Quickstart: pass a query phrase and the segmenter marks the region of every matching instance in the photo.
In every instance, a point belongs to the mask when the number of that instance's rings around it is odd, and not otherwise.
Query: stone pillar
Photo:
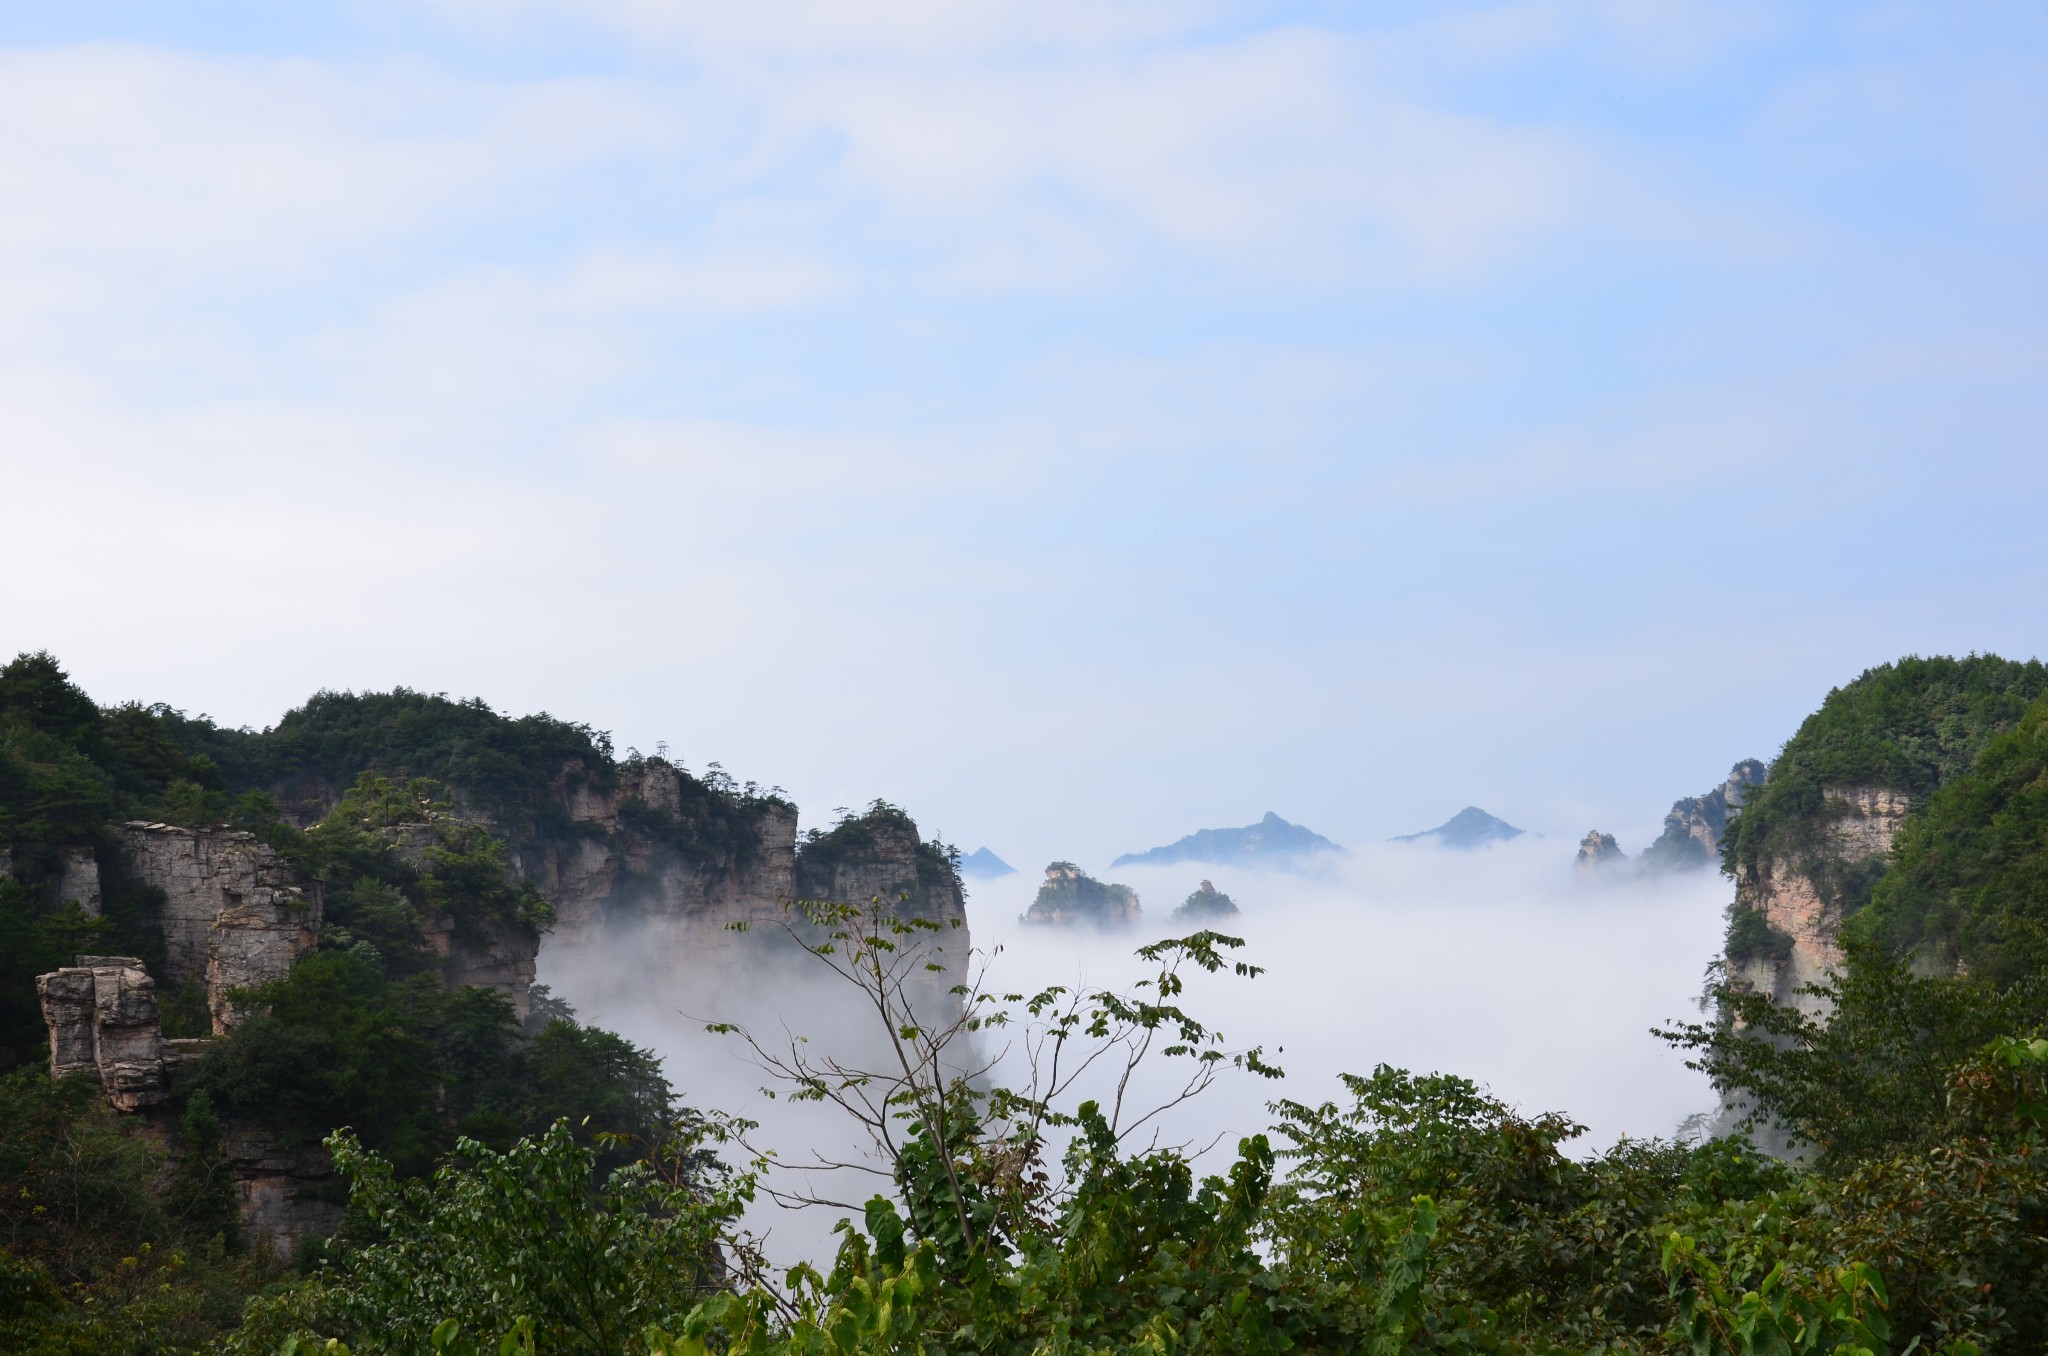
[[[52,1077],[91,1072],[109,1106],[130,1113],[162,1104],[167,1098],[163,1044],[154,982],[136,957],[78,956],[75,965],[38,977],[38,994],[51,1037]]]

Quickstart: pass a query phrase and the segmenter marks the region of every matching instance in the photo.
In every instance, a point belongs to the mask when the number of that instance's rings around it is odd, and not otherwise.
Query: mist
[[[1241,1137],[1270,1126],[1269,1102],[1341,1099],[1340,1073],[1368,1073],[1378,1064],[1463,1075],[1525,1113],[1563,1112],[1588,1128],[1571,1149],[1590,1154],[1626,1137],[1668,1137],[1716,1100],[1709,1084],[1648,1028],[1696,1014],[1705,966],[1718,948],[1729,885],[1714,871],[1638,879],[1632,869],[1590,880],[1574,874],[1570,844],[1533,836],[1471,852],[1397,843],[1367,846],[1308,875],[1200,864],[1130,868],[1102,875],[1137,888],[1145,906],[1141,926],[1117,933],[1045,929],[1020,922],[1040,882],[1038,871],[969,884],[968,916],[988,990],[1030,992],[1049,985],[1124,988],[1157,969],[1133,956],[1134,947],[1180,932],[1168,915],[1205,878],[1236,899],[1243,915],[1222,930],[1244,937],[1242,957],[1265,971],[1251,980],[1228,974],[1192,975],[1183,1004],[1239,1049],[1258,1045],[1286,1074],[1276,1081],[1228,1070],[1204,1095],[1171,1110],[1140,1139],[1203,1148],[1202,1168],[1220,1170]],[[802,1172],[811,1158],[860,1159],[865,1143],[839,1109],[765,1096],[766,1078],[737,1038],[706,1033],[707,1021],[742,1021],[769,1043],[803,1038],[809,1051],[858,1058],[875,1054],[874,1015],[818,963],[800,955],[760,969],[739,985],[727,974],[652,973],[630,927],[578,949],[543,946],[539,977],[592,1021],[657,1051],[684,1102],[761,1122],[756,1142],[777,1153],[776,1184],[854,1204],[889,1186],[885,1175]],[[840,1209],[789,1211],[764,1200],[750,1219],[777,1263],[828,1257]],[[1138,1093],[1164,1099],[1176,1085],[1171,1068],[1157,1067],[1139,1082]],[[1000,1076],[1017,1077],[1017,1052],[989,1047]]]

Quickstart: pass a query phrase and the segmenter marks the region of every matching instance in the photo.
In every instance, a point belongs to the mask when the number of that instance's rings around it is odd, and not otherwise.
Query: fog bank
[[[1136,887],[1145,905],[1142,927],[1115,935],[1022,926],[1039,872],[970,884],[968,910],[976,950],[988,954],[991,989],[1031,991],[1050,984],[1124,986],[1151,972],[1131,949],[1176,931],[1167,915],[1204,877],[1235,898],[1244,914],[1227,929],[1245,937],[1244,958],[1266,968],[1261,977],[1196,976],[1184,1004],[1240,1048],[1259,1044],[1288,1074],[1278,1083],[1233,1073],[1165,1121],[1168,1142],[1221,1142],[1207,1166],[1219,1166],[1241,1136],[1267,1128],[1269,1100],[1318,1101],[1340,1097],[1339,1072],[1369,1073],[1377,1063],[1464,1075],[1525,1112],[1562,1111],[1590,1128],[1578,1150],[1603,1148],[1621,1137],[1667,1136],[1715,1100],[1710,1085],[1647,1029],[1695,1013],[1705,965],[1718,948],[1729,884],[1715,873],[1637,880],[1630,871],[1599,882],[1574,878],[1571,844],[1528,838],[1472,852],[1393,844],[1370,846],[1307,877],[1196,864],[1127,869],[1103,876]],[[790,972],[705,1012],[701,975],[647,976],[635,968],[633,938],[620,934],[609,951],[571,956],[543,948],[539,976],[591,1020],[658,1051],[684,1100],[763,1121],[763,1137],[791,1164],[819,1144],[835,1155],[854,1145],[839,1112],[763,1098],[763,1078],[732,1039],[705,1035],[703,1019],[742,1020],[776,1037],[786,1032],[843,1048],[868,1022],[823,973]],[[834,1211],[794,1219],[761,1209],[778,1261],[826,1253]],[[886,1184],[881,1180],[833,1183],[829,1194],[859,1200]]]

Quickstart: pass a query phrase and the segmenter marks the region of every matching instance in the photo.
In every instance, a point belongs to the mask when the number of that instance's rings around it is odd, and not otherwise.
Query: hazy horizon
[[[91,0],[0,15],[0,280],[0,468],[12,513],[0,543],[0,649],[51,649],[99,701],[145,700],[261,727],[320,688],[441,690],[515,713],[544,710],[789,791],[812,824],[881,796],[962,847],[1093,862],[1271,811],[1349,844],[1427,828],[1468,803],[1557,839],[1604,828],[1634,851],[1672,800],[1714,786],[1738,757],[1770,757],[1831,688],[1906,652],[2040,654],[2048,457],[2041,456],[2048,19],[2038,9],[1531,1],[1350,10],[1282,2],[700,7],[675,0],[342,0],[291,7]]]

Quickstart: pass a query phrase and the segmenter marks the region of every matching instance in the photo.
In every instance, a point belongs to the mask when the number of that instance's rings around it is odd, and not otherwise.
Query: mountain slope
[[[1192,862],[1232,865],[1290,865],[1319,854],[1344,852],[1340,846],[1303,826],[1291,823],[1269,811],[1259,822],[1241,828],[1203,829],[1165,846],[1120,856],[1112,862],[1112,869],[1128,865],[1157,865]]]
[[[1525,832],[1474,806],[1468,806],[1443,824],[1432,829],[1393,838],[1394,842],[1428,842],[1459,849],[1470,849],[1519,837]]]

